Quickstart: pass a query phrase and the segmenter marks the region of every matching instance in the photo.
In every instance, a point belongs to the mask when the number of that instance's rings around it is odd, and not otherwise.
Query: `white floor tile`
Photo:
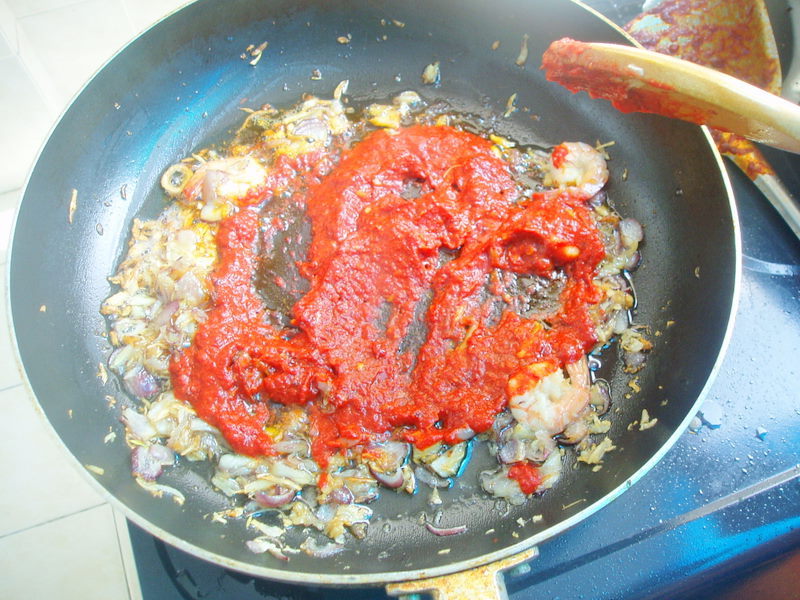
[[[16,54],[12,46],[14,42],[12,40],[8,40],[5,33],[5,28],[0,27],[0,59],[6,58]]]
[[[51,113],[19,58],[14,55],[0,60],[0,105],[0,154],[3,158],[3,166],[0,170],[0,192],[21,187],[36,155],[52,123]]]
[[[121,512],[114,510],[114,518],[122,563],[128,588],[128,592],[131,600],[143,600],[143,596],[141,588],[137,566],[130,537],[129,526],[127,519]]]
[[[12,344],[12,339],[8,316],[8,307],[6,301],[6,290],[7,286],[6,273],[6,268],[3,264],[2,269],[3,275],[0,279],[0,321],[0,390],[4,390],[21,384],[22,380],[21,374]],[[0,404],[0,421],[4,412],[2,404]],[[0,452],[2,452],[3,445],[0,443]]]
[[[5,50],[0,52],[0,58],[4,58],[13,54],[16,54],[18,45],[17,34],[16,20],[15,16],[7,4],[5,0],[0,0],[0,33],[3,39],[0,46],[5,45]]]
[[[10,9],[17,18],[29,16],[38,13],[65,7],[81,1],[82,0],[5,0]]]
[[[104,504],[105,500],[99,494],[78,471],[36,410],[24,386],[19,386],[0,392],[0,439],[4,440],[0,446],[0,470],[5,478],[0,489],[0,536],[21,531],[88,508]],[[1,567],[0,572],[8,572]]]
[[[133,37],[134,31],[120,0],[86,0],[63,8],[50,10],[19,19],[19,26],[38,53],[38,58],[64,104],[74,95],[102,64]]]
[[[122,0],[124,6],[130,18],[135,30],[138,32],[143,31],[168,14],[187,3],[191,0]]]
[[[126,582],[111,507],[104,505],[0,539],[0,598],[19,599],[56,598],[60,600],[124,600],[130,598]]]
[[[21,198],[22,193],[22,189],[16,189],[6,192],[0,193],[0,266],[6,262],[13,220],[16,214],[16,208]]]

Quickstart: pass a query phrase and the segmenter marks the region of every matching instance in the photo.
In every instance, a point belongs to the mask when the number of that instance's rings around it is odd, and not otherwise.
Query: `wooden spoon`
[[[612,44],[579,42],[566,38],[552,43],[543,56],[542,66],[548,79],[560,83],[573,92],[586,91],[591,97],[608,99],[620,111],[654,113],[739,134],[749,139],[800,154],[800,107],[777,96],[729,75],[674,57],[642,49]]]
[[[800,96],[795,95],[800,88],[797,84],[800,73],[800,61],[791,67],[782,90],[781,67],[776,43],[765,0],[734,1],[724,0],[704,0],[700,2],[687,2],[683,0],[648,0],[645,4],[650,7],[623,27],[634,39],[646,49],[677,57],[727,74],[796,103]],[[738,135],[711,128],[711,133],[719,150],[747,175],[800,239],[800,205],[783,183],[756,144]],[[793,39],[800,40],[800,8],[800,0],[789,0],[793,25]]]

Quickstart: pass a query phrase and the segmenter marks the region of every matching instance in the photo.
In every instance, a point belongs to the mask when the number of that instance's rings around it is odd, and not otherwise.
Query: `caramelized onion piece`
[[[253,499],[260,505],[266,508],[277,508],[285,505],[295,499],[296,491],[292,489],[284,488],[280,486],[276,486],[267,491],[259,491],[254,494]]]
[[[442,528],[435,526],[428,522],[426,522],[425,525],[426,529],[435,535],[440,536],[448,536],[457,535],[463,533],[467,530],[467,526],[463,525],[452,527],[446,528]]]

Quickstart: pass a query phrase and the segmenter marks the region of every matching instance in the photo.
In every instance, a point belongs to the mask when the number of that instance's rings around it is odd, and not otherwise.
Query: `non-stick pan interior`
[[[609,501],[646,470],[688,421],[723,348],[736,295],[738,241],[734,212],[717,157],[701,129],[657,117],[619,114],[602,101],[593,101],[546,82],[538,67],[542,53],[552,40],[566,36],[589,41],[625,42],[623,36],[585,9],[568,1],[381,1],[313,2],[268,0],[208,0],[189,5],[133,41],[88,84],[55,128],[30,177],[15,229],[10,270],[11,309],[19,350],[32,390],[53,427],[80,464],[100,466],[104,474],[90,474],[136,522],[167,541],[206,558],[256,575],[317,583],[378,582],[457,570],[505,555],[552,536]],[[656,346],[648,366],[630,387],[612,350],[604,356],[601,372],[612,381],[615,449],[598,472],[570,466],[558,487],[520,507],[508,507],[475,491],[482,452],[478,449],[469,470],[452,489],[442,491],[443,505],[431,507],[424,492],[411,499],[388,493],[376,505],[369,538],[324,561],[297,553],[288,562],[248,552],[243,541],[255,536],[239,523],[213,524],[207,515],[226,506],[225,498],[209,486],[206,465],[179,466],[160,481],[189,491],[185,505],[152,497],[134,483],[118,413],[125,396],[115,379],[97,376],[110,351],[99,306],[112,289],[107,281],[124,251],[132,218],[155,216],[163,206],[157,183],[164,168],[189,153],[225,137],[244,117],[241,107],[288,106],[306,92],[326,97],[346,78],[352,102],[385,97],[413,88],[429,101],[443,99],[491,129],[523,143],[553,144],[566,140],[608,143],[611,177],[609,193],[621,213],[645,224],[644,262],[634,277],[639,303],[635,320],[646,325]],[[420,524],[423,517],[444,526],[467,524],[469,530],[456,537],[434,537]],[[426,65],[439,60],[442,80],[439,86],[423,86],[419,76]],[[659,423],[645,432],[628,426],[645,408]],[[241,57],[248,45],[269,44],[256,66]],[[528,64],[514,64],[527,34]],[[515,114],[502,118],[510,95],[517,94]],[[68,210],[74,189],[77,199],[71,223]],[[108,431],[117,431],[116,442],[103,443]]]

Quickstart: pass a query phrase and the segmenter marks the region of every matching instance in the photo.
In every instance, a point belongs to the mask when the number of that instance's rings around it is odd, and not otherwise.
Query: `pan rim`
[[[174,547],[212,563],[250,575],[294,584],[338,587],[355,586],[373,586],[446,575],[475,568],[518,554],[562,533],[609,504],[643,477],[668,452],[683,433],[706,397],[720,369],[732,336],[741,292],[742,264],[742,245],[740,224],[732,186],[723,160],[706,127],[700,127],[718,168],[725,191],[732,224],[734,258],[733,286],[729,313],[717,355],[704,384],[686,416],[656,452],[630,476],[612,490],[582,510],[544,530],[500,549],[472,558],[436,567],[362,574],[297,572],[281,570],[232,559],[210,551],[182,539],[143,517],[111,493],[83,466],[58,433],[38,401],[22,361],[11,308],[11,274],[13,262],[13,249],[21,203],[17,205],[11,230],[5,270],[6,287],[4,293],[4,300],[8,309],[6,319],[16,366],[21,376],[22,384],[37,413],[47,424],[47,429],[69,456],[69,461],[101,496],[117,511],[122,513],[128,520]],[[56,120],[44,140],[23,185],[23,198],[36,164],[49,139],[64,117],[74,99],[81,95],[92,77],[76,93]],[[639,46],[626,32],[600,13],[579,0],[569,0],[605,23],[633,44]],[[143,30],[124,45],[99,67],[95,74],[101,71],[147,30]],[[178,11],[201,0],[193,0],[182,5],[155,23],[152,28]]]

